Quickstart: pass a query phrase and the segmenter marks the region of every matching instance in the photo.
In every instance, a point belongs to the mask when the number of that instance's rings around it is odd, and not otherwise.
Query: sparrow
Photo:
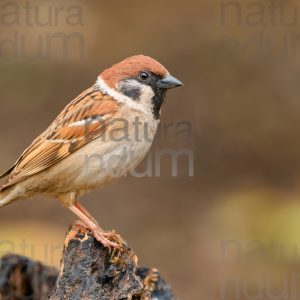
[[[183,86],[182,82],[171,75],[164,66],[152,58],[142,55],[135,55],[124,60],[103,71],[98,77],[95,84],[83,92],[66,106],[49,127],[40,135],[31,144],[22,154],[13,166],[3,174],[0,178],[8,177],[0,189],[0,208],[17,200],[31,197],[40,194],[53,197],[59,200],[61,204],[73,212],[105,247],[116,247],[120,246],[113,239],[113,232],[105,232],[94,218],[78,201],[79,197],[90,191],[103,186],[127,174],[136,168],[146,155],[151,145],[158,127],[163,103],[168,89]]]

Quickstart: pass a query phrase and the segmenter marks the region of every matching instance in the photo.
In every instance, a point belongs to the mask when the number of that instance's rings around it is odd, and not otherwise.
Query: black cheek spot
[[[124,86],[121,88],[121,92],[128,97],[134,100],[138,100],[140,98],[141,94],[141,92],[139,88],[137,87],[128,86]]]

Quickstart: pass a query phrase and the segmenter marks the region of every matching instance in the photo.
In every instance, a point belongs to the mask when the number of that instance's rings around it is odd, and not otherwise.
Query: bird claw
[[[127,247],[127,244],[125,240],[118,234],[113,230],[108,232],[103,232],[103,236],[110,240],[111,240],[117,243],[123,247]]]
[[[113,241],[108,239],[104,234],[104,232],[100,231],[97,227],[96,229],[92,229],[94,236],[103,246],[109,248],[110,250],[111,246],[113,248],[120,248],[121,245]]]
[[[121,257],[122,254],[127,246],[127,245],[126,241],[122,239],[122,237],[113,230],[111,231],[102,233],[108,239],[114,242],[118,245],[118,247],[114,247],[110,252],[110,262],[114,264],[116,264],[120,261]]]
[[[108,232],[104,232],[104,230],[98,225],[89,226],[80,220],[76,221],[76,225],[82,226],[91,230],[94,236],[104,247],[109,248],[110,253],[112,253],[114,257],[117,249],[120,253],[121,253],[123,249],[127,246],[127,243],[123,240],[119,234],[118,234],[113,230]]]
[[[126,243],[121,237],[121,236],[114,231],[107,232],[103,232],[101,228],[97,227],[96,227],[92,229],[94,236],[104,247],[109,248],[109,251],[111,255],[111,259],[110,257],[111,262],[115,262],[119,261],[121,255],[123,250],[126,245]]]

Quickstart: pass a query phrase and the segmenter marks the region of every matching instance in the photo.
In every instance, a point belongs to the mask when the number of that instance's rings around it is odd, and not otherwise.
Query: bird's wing
[[[46,131],[39,136],[25,151],[13,167],[1,176],[10,175],[7,181],[2,187],[0,191],[46,169],[54,165],[76,151],[80,148],[102,135],[108,122],[118,109],[118,104],[111,98],[92,88],[90,88],[81,94],[66,107]]]

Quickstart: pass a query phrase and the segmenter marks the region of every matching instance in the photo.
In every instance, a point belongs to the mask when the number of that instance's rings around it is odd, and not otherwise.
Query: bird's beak
[[[169,89],[181,86],[183,85],[183,83],[174,77],[170,75],[166,75],[166,76],[162,78],[162,79],[157,82],[157,87],[165,89]]]

